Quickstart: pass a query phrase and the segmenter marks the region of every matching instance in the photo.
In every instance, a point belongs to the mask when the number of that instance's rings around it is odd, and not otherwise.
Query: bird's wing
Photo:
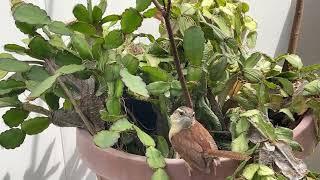
[[[197,142],[190,132],[190,129],[184,129],[174,135],[171,139],[171,143],[176,152],[193,168],[195,168],[203,172],[206,168],[206,163],[204,158],[203,157],[203,150],[202,148]]]
[[[197,121],[195,121],[195,122],[190,128],[192,133],[193,133],[192,137],[196,137],[194,140],[201,146],[204,152],[211,150],[217,150],[218,148],[213,138],[209,132]]]

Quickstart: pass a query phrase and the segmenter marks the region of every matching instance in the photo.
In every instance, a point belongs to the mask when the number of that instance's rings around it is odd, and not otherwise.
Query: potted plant
[[[40,7],[19,1],[12,1],[12,14],[18,28],[29,37],[23,41],[27,46],[8,44],[4,47],[6,51],[34,58],[37,60],[20,61],[10,54],[4,53],[0,55],[0,72],[1,78],[7,77],[0,81],[0,107],[11,107],[2,117],[9,129],[0,134],[0,146],[9,149],[17,148],[24,140],[26,136],[41,133],[51,124],[63,127],[78,127],[77,136],[78,149],[84,162],[103,179],[165,179],[223,179],[227,177],[231,179],[301,179],[306,177],[316,179],[316,174],[309,172],[304,163],[293,155],[293,151],[302,151],[301,158],[312,151],[318,136],[318,119],[320,115],[320,81],[316,71],[320,70],[320,65],[304,66],[297,55],[287,54],[274,58],[260,52],[252,52],[257,35],[257,24],[247,13],[250,6],[245,2],[229,0],[176,1],[136,0],[136,8],[128,8],[121,14],[104,15],[107,4],[105,0],[94,6],[90,0],[86,6],[79,4],[74,7],[73,12],[76,19],[68,24],[52,20]],[[174,110],[182,106],[188,106],[194,110],[197,120],[210,132],[220,149],[228,150],[250,155],[251,159],[241,162],[223,158],[215,173],[206,174],[195,171],[189,176],[183,159],[174,159],[175,154],[168,137],[170,126],[170,116]],[[136,33],[145,18],[157,18],[161,23],[159,27],[160,37],[156,38],[150,34]],[[35,104],[34,100],[44,101],[48,106],[42,107]],[[39,117],[28,119],[29,112],[38,112]],[[145,44],[137,42],[136,38],[147,38],[149,42]],[[284,70],[278,63],[286,60]],[[21,93],[28,93],[27,97],[20,97]],[[64,100],[62,106],[59,100]]]

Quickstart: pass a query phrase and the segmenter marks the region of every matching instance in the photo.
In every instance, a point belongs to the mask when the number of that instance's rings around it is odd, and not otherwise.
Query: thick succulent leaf
[[[11,92],[15,90],[17,90],[24,89],[25,87],[25,83],[21,81],[17,81],[13,79],[9,79],[11,80],[1,80],[0,83],[0,95],[3,95]]]
[[[143,15],[144,18],[151,18],[155,16],[158,11],[156,7],[152,8],[151,8],[144,12]]]
[[[113,22],[117,21],[121,19],[121,16],[117,15],[109,15],[105,17],[101,20],[102,25],[103,24],[107,22]]]
[[[71,39],[73,47],[75,48],[81,57],[81,58],[86,59],[92,59],[92,56],[91,49],[88,43],[82,36],[78,34],[74,34]]]
[[[11,128],[13,129],[10,129],[1,133],[0,136],[0,145],[5,148],[8,149],[13,149],[20,146],[23,142],[25,138],[26,134],[20,129],[16,128]]]
[[[148,90],[150,94],[155,95],[155,96],[163,94],[169,91],[171,87],[171,83],[170,82],[156,81],[158,82],[154,82],[147,85],[147,90]]]
[[[2,117],[6,125],[7,125],[12,128],[13,127],[19,126],[24,120],[25,119],[28,117],[29,113],[30,112],[21,109],[13,108],[9,110],[8,110]]]
[[[255,31],[248,33],[247,38],[247,46],[250,48],[254,48],[256,46],[257,36],[257,32]]]
[[[136,9],[132,8],[128,8],[123,12],[121,22],[121,28],[124,33],[131,33],[138,29],[141,26],[143,19],[139,12]]]
[[[26,63],[22,61],[16,60],[18,59],[6,58],[0,58],[0,70],[1,70],[9,72],[25,72],[29,70],[30,68],[30,66]]]
[[[54,110],[58,110],[59,108],[59,102],[60,98],[53,93],[51,92],[45,94],[45,98],[44,98],[46,103],[47,103],[50,108],[50,109]]]
[[[31,90],[31,93],[28,98],[29,99],[31,100],[36,98],[40,96],[42,94],[47,90],[52,87],[52,86],[55,82],[56,80],[60,75],[61,74],[56,74],[54,75],[49,77],[43,81],[38,84],[35,88]]]
[[[103,131],[98,132],[95,136],[94,134],[94,138],[93,140],[95,144],[99,147],[104,149],[112,147],[116,142],[117,144],[119,137],[120,139],[120,134],[119,132],[103,130]]]
[[[150,0],[136,0],[136,9],[141,12],[142,11],[143,11],[148,8],[151,4],[152,1]]]
[[[15,44],[7,44],[4,46],[4,50],[10,52],[12,52],[23,55],[25,54],[27,50],[23,47]]]
[[[114,123],[113,124],[110,128],[111,131],[123,132],[124,131],[133,130],[133,124],[129,122],[126,118],[125,118],[118,120]]]
[[[25,77],[29,80],[33,81],[40,82],[44,80],[50,76],[48,72],[42,67],[38,66],[32,66],[29,71],[24,73]]]
[[[112,49],[117,48],[123,44],[125,40],[125,39],[124,35],[121,30],[114,30],[110,32],[106,35],[105,40],[104,48],[105,47],[107,49]]]
[[[320,95],[320,80],[315,80],[305,85],[303,93],[303,95],[307,96]]]
[[[102,14],[104,14],[106,10],[108,2],[107,4],[107,0],[100,0],[99,5],[98,3],[98,7],[102,10]]]
[[[25,133],[29,135],[33,135],[38,134],[42,132],[49,127],[50,123],[51,123],[49,119],[50,118],[44,117],[36,117],[23,122],[21,126],[21,128]]]
[[[17,96],[13,96],[11,97],[0,97],[0,108],[5,107],[15,107],[19,105],[20,103],[20,102]]]
[[[74,7],[73,12],[74,16],[80,21],[87,22],[89,23],[90,22],[89,15],[87,8],[83,5],[82,4],[78,4]]]
[[[162,156],[166,158],[167,156],[168,158],[169,152],[169,146],[166,140],[163,136],[157,136],[157,144],[156,148],[162,153]]]
[[[65,50],[66,51],[58,51],[55,56],[55,60],[54,58],[56,64],[60,66],[62,66],[74,64],[80,65],[82,63],[82,59],[79,57],[70,52]]]
[[[92,18],[94,23],[98,23],[102,18],[103,13],[101,8],[98,6],[94,6],[92,13]]]
[[[193,26],[189,28],[184,32],[184,36],[183,43],[184,51],[185,55],[192,65],[201,65],[201,61],[203,57],[203,53],[205,44],[205,39],[204,34],[200,27],[197,26]]]
[[[70,36],[73,32],[68,28],[67,27],[65,23],[58,21],[54,21],[48,25],[49,30],[54,33],[62,35]]]
[[[156,144],[155,143],[153,139],[153,138],[143,131],[138,127],[137,126],[133,126],[136,131],[138,137],[143,144],[147,147],[155,147]]]
[[[107,99],[106,106],[106,107],[108,111],[109,115],[118,116],[120,116],[121,112],[121,107],[120,98],[114,97],[110,97]]]
[[[154,173],[151,178],[151,180],[168,180],[170,179],[168,175],[164,169],[158,168],[160,169],[157,169]]]
[[[84,65],[80,65],[72,64],[70,65],[68,65],[60,67],[56,72],[56,74],[58,74],[65,75],[70,74],[81,71],[85,70],[85,66]]]
[[[92,25],[86,22],[74,22],[67,26],[69,27],[69,28],[73,30],[89,36],[92,35],[96,34],[96,28]]]
[[[152,147],[148,147],[146,151],[147,162],[150,168],[151,167],[153,169],[164,168],[166,165],[164,158],[159,150],[158,150],[154,147],[150,146]]]
[[[150,65],[152,67],[158,67],[158,65],[162,62],[166,63],[171,62],[173,62],[173,58],[171,57],[160,57],[150,54],[146,54],[145,53],[144,58],[148,63],[148,65]]]
[[[44,10],[40,9],[39,7],[32,4],[21,3],[16,7],[15,7],[13,12],[13,16],[16,21],[34,25],[44,25],[49,24],[51,20]]]
[[[137,71],[139,66],[139,59],[136,57],[130,54],[126,54],[121,60],[122,64],[128,69],[129,73],[134,74],[136,74]]]
[[[164,70],[163,70],[160,68],[153,67],[149,66],[144,66],[143,65],[142,70],[147,76],[149,81],[153,82],[160,81],[168,81],[170,79],[170,75]]]
[[[218,81],[222,79],[225,75],[226,73],[225,71],[227,67],[228,63],[227,59],[226,57],[222,57],[210,64],[209,69],[209,74],[210,80],[214,81]]]
[[[120,73],[122,80],[124,83],[129,89],[131,91],[134,93],[148,98],[149,96],[149,94],[147,90],[145,82],[144,83],[140,76],[135,76],[129,73],[127,69],[122,69],[120,72]]]
[[[53,47],[49,44],[49,42],[44,39],[44,38],[40,36],[36,36],[30,41],[29,45],[28,45],[30,49],[28,53],[30,55],[35,58],[40,59],[51,58],[49,57],[53,56],[54,51]]]

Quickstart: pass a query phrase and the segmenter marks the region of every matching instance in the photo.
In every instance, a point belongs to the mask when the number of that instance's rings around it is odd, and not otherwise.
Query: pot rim
[[[96,146],[93,142],[93,136],[92,136],[85,130],[77,128],[77,138],[80,136],[86,139],[86,140],[90,140],[90,144],[95,147],[95,150],[98,151],[108,154],[112,154],[112,156],[115,156],[121,158],[125,158],[131,161],[137,161],[143,163],[147,162],[146,161],[146,157],[144,156],[129,153],[112,148],[103,149]],[[293,129],[293,138],[295,138],[301,135],[307,129],[305,128],[314,127],[314,122],[311,114],[309,114],[304,116],[300,123]],[[177,159],[165,158],[166,163],[169,164],[183,164],[186,162],[182,159]],[[229,163],[233,161],[235,161],[234,160],[227,158],[220,158],[221,163]]]

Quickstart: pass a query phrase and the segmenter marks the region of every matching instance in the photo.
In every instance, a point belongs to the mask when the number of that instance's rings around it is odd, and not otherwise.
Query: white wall
[[[44,180],[78,180],[82,179],[91,180],[95,179],[94,175],[88,171],[85,167],[79,160],[75,151],[75,129],[71,128],[59,128],[51,126],[46,132],[37,136],[27,137],[24,144],[19,148],[13,151],[0,149],[0,179],[9,180]],[[266,1],[256,0],[246,0],[251,4],[251,8],[250,12],[253,16],[258,21],[259,33],[257,45],[257,49],[272,55],[278,54],[286,52],[294,9],[295,1],[287,0],[270,0]],[[308,64],[318,62],[319,64],[319,48],[318,43],[320,39],[317,33],[320,32],[320,27],[317,22],[319,15],[318,8],[320,5],[320,0],[306,0],[306,7],[307,11],[304,20],[302,37],[299,49],[299,53]],[[0,32],[0,46],[1,51],[4,44],[11,42],[18,43],[25,36],[15,28],[14,23],[10,15],[9,0],[0,0],[0,21],[1,25]],[[68,20],[72,18],[71,10],[75,1],[71,0],[47,0],[47,8],[53,19]],[[134,5],[135,0],[109,0],[109,6],[107,12],[112,12],[119,13],[126,7]],[[157,30],[152,21],[148,21],[144,23],[144,29],[149,33],[155,33]],[[320,158],[314,155],[308,163],[315,168],[319,167],[318,163]],[[8,128],[0,120],[0,132]],[[34,1],[44,7],[40,0]],[[0,111],[0,116],[4,112]]]

